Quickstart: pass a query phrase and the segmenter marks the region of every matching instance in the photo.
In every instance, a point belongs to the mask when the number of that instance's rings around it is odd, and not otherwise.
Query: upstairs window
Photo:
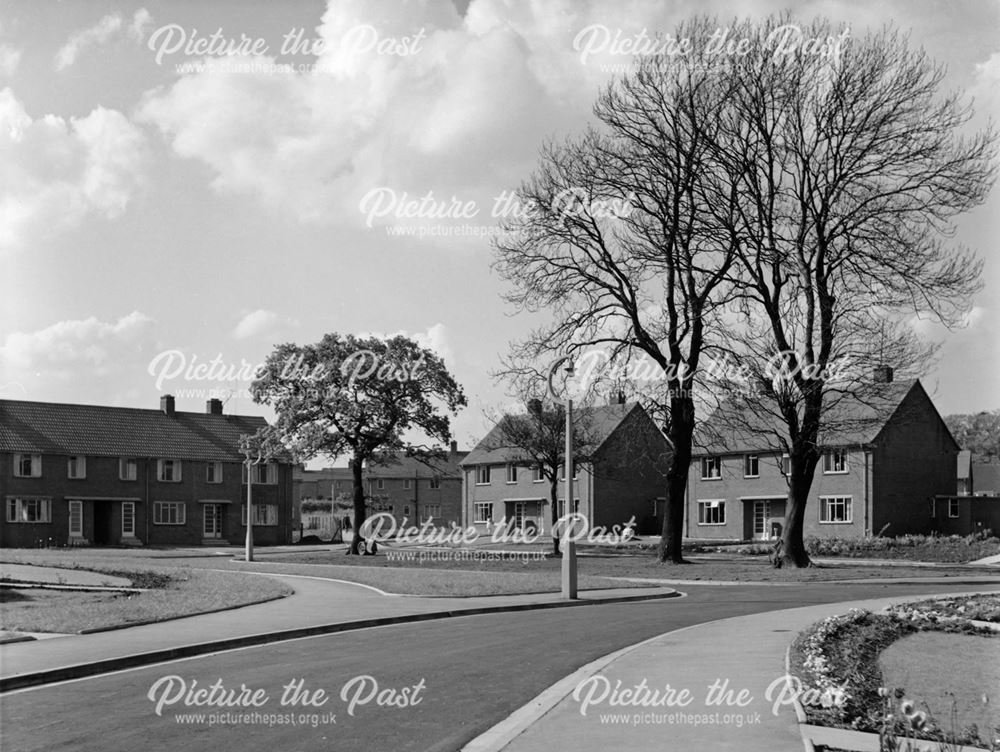
[[[487,485],[491,483],[491,469],[489,465],[481,465],[476,467],[476,485]]]
[[[15,477],[34,478],[41,477],[41,455],[37,454],[24,454],[18,453],[14,455],[14,473]]]
[[[71,479],[86,479],[86,456],[70,456],[67,460],[67,477]]]
[[[162,482],[180,482],[182,478],[182,468],[180,460],[164,459],[157,460],[157,479]]]
[[[506,483],[516,483],[518,478],[518,467],[514,464],[506,464]]]
[[[744,456],[744,477],[749,478],[754,478],[759,477],[759,459],[758,455],[752,454],[748,454]]]
[[[119,479],[125,481],[135,481],[137,478],[137,460],[133,458],[121,457],[119,460]]]
[[[703,457],[701,463],[701,478],[705,480],[721,478],[721,458],[717,456],[715,457]]]
[[[830,450],[824,454],[824,466],[823,470],[824,474],[839,474],[846,473],[848,469],[847,462],[847,456],[845,450]]]

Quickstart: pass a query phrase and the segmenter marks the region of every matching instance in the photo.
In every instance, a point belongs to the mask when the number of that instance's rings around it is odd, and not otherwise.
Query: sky
[[[532,172],[544,141],[568,136],[587,125],[597,92],[629,62],[628,41],[667,32],[696,11],[716,15],[721,25],[790,8],[803,23],[823,15],[855,36],[892,22],[947,69],[947,85],[975,97],[974,128],[1000,113],[1000,0],[854,2],[849,0],[712,2],[433,0],[348,0],[123,2],[118,0],[0,0],[0,398],[156,407],[160,393],[174,393],[178,409],[201,411],[208,397],[222,397],[226,412],[271,415],[247,397],[245,375],[280,342],[317,342],[326,332],[410,335],[439,353],[465,390],[470,405],[452,420],[456,440],[470,448],[488,428],[486,414],[510,400],[492,376],[510,343],[526,336],[539,319],[514,311],[501,297],[507,285],[492,269],[491,234],[510,194]],[[922,379],[942,414],[1000,409],[1000,188],[984,205],[958,219],[953,242],[976,249],[985,261],[983,284],[962,330],[947,332],[928,321],[912,321],[917,332],[942,342],[940,360]]]

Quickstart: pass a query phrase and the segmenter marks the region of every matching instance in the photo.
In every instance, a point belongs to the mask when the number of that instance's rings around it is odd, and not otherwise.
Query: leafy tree
[[[450,419],[441,409],[453,414],[467,403],[463,392],[438,355],[403,335],[387,339],[330,333],[313,345],[281,344],[268,356],[260,376],[250,388],[255,401],[272,406],[277,414],[276,426],[286,443],[297,448],[302,457],[310,458],[321,454],[333,459],[348,455],[353,475],[353,506],[354,530],[359,530],[366,517],[366,498],[362,480],[363,468],[368,464],[376,464],[389,455],[403,453],[415,457],[441,451],[408,440],[416,432],[445,445],[450,439]],[[360,535],[355,535],[348,553],[360,553]]]
[[[963,449],[971,450],[975,460],[982,462],[995,462],[1000,460],[1000,410],[994,410],[970,414],[957,414],[946,416],[944,419],[956,440]]]

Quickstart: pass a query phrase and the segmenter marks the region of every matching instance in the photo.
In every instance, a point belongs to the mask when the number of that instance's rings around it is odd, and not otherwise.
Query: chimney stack
[[[457,453],[458,449],[457,448],[457,441],[453,439],[450,443],[450,453],[453,454]]]
[[[873,379],[874,383],[886,384],[892,382],[894,374],[893,369],[889,366],[883,364],[875,367],[873,373]]]
[[[223,411],[223,404],[221,400],[213,397],[206,402],[206,413],[213,415],[222,415]]]
[[[160,408],[163,413],[168,416],[174,416],[175,412],[175,403],[174,396],[169,394],[161,396],[160,401]]]

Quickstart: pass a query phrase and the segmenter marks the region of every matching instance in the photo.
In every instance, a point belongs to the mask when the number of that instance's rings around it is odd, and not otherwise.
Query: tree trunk
[[[366,512],[365,497],[362,478],[363,464],[359,458],[355,458],[351,463],[353,479],[353,499],[354,517],[353,536],[348,553],[357,555],[361,553],[361,534],[362,526],[366,518]]]
[[[784,526],[782,533],[782,546],[781,557],[783,565],[799,568],[808,567],[811,562],[805,547],[803,537],[803,527],[807,500],[813,473],[805,473],[806,458],[792,456],[791,461],[791,473]]]
[[[682,543],[687,481],[691,460],[692,440],[694,428],[694,405],[691,397],[672,397],[670,411],[670,439],[672,446],[672,455],[667,476],[667,499],[665,507],[661,542],[659,552],[660,562],[684,563],[682,552]]]
[[[560,556],[560,549],[559,538],[556,534],[556,524],[559,518],[557,494],[558,488],[558,472],[556,472],[550,485],[551,512],[552,524],[552,532],[553,551],[556,556]]]

